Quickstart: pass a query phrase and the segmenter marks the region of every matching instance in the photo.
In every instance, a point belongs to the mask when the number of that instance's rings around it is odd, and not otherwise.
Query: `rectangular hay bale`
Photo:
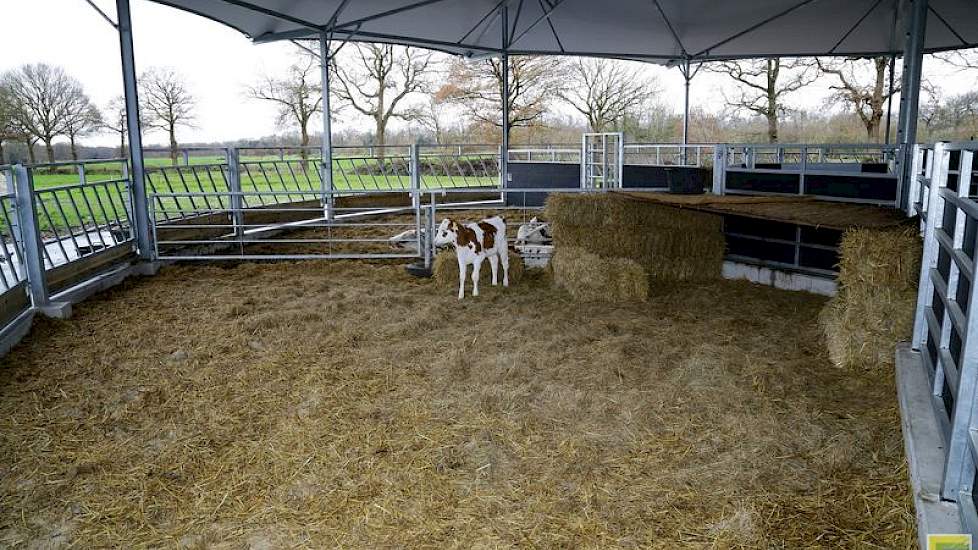
[[[896,344],[911,337],[916,300],[922,245],[916,224],[891,228],[864,228],[850,229],[844,234],[840,248],[839,293],[828,302],[819,316],[819,323],[832,363],[844,368],[888,368],[893,365]]]
[[[725,243],[722,231],[722,218],[718,215],[640,201],[613,193],[598,194],[551,194],[547,202],[545,215],[550,222],[556,251],[569,247],[580,248],[603,258],[628,258],[638,263],[647,273],[651,281],[698,281],[720,279]]]
[[[647,301],[649,293],[649,279],[643,268],[635,261],[625,258],[605,258],[578,247],[564,247],[557,250],[550,263],[555,283],[566,290],[576,299],[582,301],[623,302]]]

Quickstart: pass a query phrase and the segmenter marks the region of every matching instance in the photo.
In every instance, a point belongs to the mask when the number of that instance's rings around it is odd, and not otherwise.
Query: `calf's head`
[[[434,244],[439,247],[457,243],[458,237],[459,224],[450,218],[444,218],[436,230],[434,240]]]

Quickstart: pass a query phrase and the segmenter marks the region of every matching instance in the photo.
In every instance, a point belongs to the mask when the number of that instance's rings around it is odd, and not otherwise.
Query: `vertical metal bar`
[[[616,188],[623,188],[623,179],[624,157],[624,135],[620,131],[617,135],[618,144],[617,145],[617,175]]]
[[[501,47],[502,51],[501,58],[501,106],[502,110],[501,131],[501,141],[499,161],[499,169],[500,189],[505,190],[508,185],[508,157],[510,145],[510,85],[509,81],[510,73],[508,48],[509,44],[508,6],[505,2],[501,9]]]
[[[410,146],[410,184],[412,203],[412,208],[416,209],[420,207],[421,169],[420,162],[419,147],[416,143]]]
[[[808,150],[806,145],[801,148],[799,183],[799,195],[806,195],[806,175],[808,162]]]
[[[130,155],[133,175],[132,181],[133,211],[132,223],[136,239],[138,255],[143,259],[151,259],[153,254],[150,233],[150,223],[145,182],[145,177],[139,117],[135,62],[134,58],[131,21],[129,0],[116,0],[122,64]]]
[[[240,240],[243,236],[244,231],[243,206],[243,199],[239,166],[239,152],[237,148],[227,148],[228,170],[229,200],[234,236]]]
[[[426,268],[430,268],[432,264],[432,260],[436,252],[434,242],[435,238],[436,212],[436,203],[435,192],[430,193],[430,202],[428,207],[427,224],[427,233],[424,259]]]
[[[28,169],[22,165],[15,165],[13,170],[16,189],[17,212],[21,233],[21,241],[23,248],[25,265],[32,302],[35,307],[43,307],[50,303],[45,275],[42,251],[44,247],[37,220],[32,175]]]
[[[330,60],[328,35],[322,31],[319,36],[321,71],[321,81],[323,120],[323,133],[321,141],[321,164],[320,175],[322,195],[321,202],[325,209],[325,216],[327,220],[334,220],[334,203],[335,199],[333,195],[334,188],[333,174],[331,123],[330,90],[329,64]]]
[[[903,59],[903,72],[898,122],[897,143],[900,147],[897,157],[897,167],[898,187],[902,189],[906,184],[911,146],[916,140],[917,124],[924,44],[927,20],[928,0],[910,0],[910,12],[907,25]],[[905,194],[901,194],[902,198],[899,206],[904,207]]]
[[[922,351],[928,332],[925,310],[929,305],[933,295],[933,282],[930,275],[932,269],[936,268],[939,245],[936,238],[936,231],[943,219],[943,200],[940,196],[940,188],[946,186],[949,153],[945,150],[946,143],[936,143],[934,151],[934,176],[931,181],[929,192],[929,207],[924,234],[922,259],[919,278],[917,303],[915,311],[914,327],[912,339],[912,348]]]
[[[713,177],[713,186],[712,193],[719,196],[724,194],[725,188],[727,145],[717,144],[714,146]]]
[[[907,216],[912,216],[915,214],[916,204],[919,199],[921,191],[920,175],[922,171],[921,164],[923,159],[924,151],[918,143],[913,145],[912,163],[910,173],[911,175],[909,185],[909,197],[907,207],[905,210]]]
[[[683,124],[682,137],[682,141],[683,145],[688,144],[690,105],[690,88],[692,75],[691,74],[691,67],[690,60],[686,59],[683,63],[682,68],[685,83],[684,98]]]
[[[885,123],[885,136],[884,143],[889,145],[891,136],[891,127],[893,92],[894,88],[895,68],[896,54],[890,56],[890,60],[888,69],[889,71],[888,87],[887,108]]]

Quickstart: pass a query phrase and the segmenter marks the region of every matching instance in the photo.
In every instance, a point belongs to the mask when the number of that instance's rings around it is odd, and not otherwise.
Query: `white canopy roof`
[[[599,56],[666,62],[682,59],[724,59],[773,56],[861,56],[902,53],[905,21],[909,14],[909,0],[555,0],[151,0],[197,14],[231,26],[257,42],[318,37],[325,30],[332,38],[423,46],[463,55],[481,55],[499,53]],[[924,50],[930,52],[978,46],[978,3],[974,0],[930,0]],[[508,43],[504,43],[502,22],[508,20]]]

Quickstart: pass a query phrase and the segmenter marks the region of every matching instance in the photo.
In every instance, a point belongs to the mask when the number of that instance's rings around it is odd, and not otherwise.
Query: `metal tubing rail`
[[[934,410],[945,442],[941,449],[945,457],[941,498],[958,503],[962,524],[973,534],[978,534],[978,520],[973,499],[978,460],[978,302],[978,275],[975,270],[976,242],[967,236],[968,228],[978,223],[978,204],[971,192],[972,185],[978,177],[978,142],[937,143],[930,151],[923,147],[916,148],[912,177],[919,178],[912,189],[925,194],[911,201],[916,212],[925,213],[924,243],[914,324],[912,347],[920,352],[921,362],[931,384]]]

